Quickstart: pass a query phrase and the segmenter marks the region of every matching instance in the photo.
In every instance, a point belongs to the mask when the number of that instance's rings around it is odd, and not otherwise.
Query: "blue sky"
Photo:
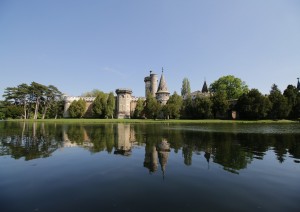
[[[24,82],[29,84],[33,81],[47,85],[51,84],[57,86],[61,91],[70,95],[80,95],[95,88],[107,92],[114,91],[118,88],[131,88],[135,96],[144,96],[144,78],[152,70],[160,75],[162,66],[170,92],[180,92],[183,78],[188,77],[193,91],[201,89],[205,78],[209,84],[221,77],[229,74],[241,78],[251,88],[257,88],[263,93],[269,93],[271,85],[275,82],[282,91],[290,84],[295,85],[300,74],[300,0],[294,0],[195,0],[88,0],[84,1],[72,0],[0,0],[0,94],[9,86],[16,86]]]

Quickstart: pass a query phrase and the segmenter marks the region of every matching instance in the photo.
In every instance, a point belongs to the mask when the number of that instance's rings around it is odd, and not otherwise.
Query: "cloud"
[[[102,72],[113,73],[111,74],[117,75],[123,78],[126,78],[127,77],[126,74],[123,73],[119,71],[109,67],[105,67],[101,69]]]

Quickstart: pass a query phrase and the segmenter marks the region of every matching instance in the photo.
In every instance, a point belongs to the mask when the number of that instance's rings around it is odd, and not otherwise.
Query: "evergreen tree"
[[[280,119],[287,118],[288,115],[290,111],[289,109],[288,102],[286,97],[282,95],[281,91],[278,88],[276,84],[273,84],[270,92],[269,99],[271,101],[272,107],[270,111],[269,116],[274,119]]]
[[[45,95],[43,103],[43,112],[42,119],[44,119],[46,115],[48,109],[52,106],[54,106],[57,101],[61,100],[61,96],[62,94],[55,86],[51,85],[49,85],[45,90]]]
[[[115,98],[113,92],[110,92],[107,99],[107,105],[106,112],[106,116],[109,117],[113,118],[115,109]]]

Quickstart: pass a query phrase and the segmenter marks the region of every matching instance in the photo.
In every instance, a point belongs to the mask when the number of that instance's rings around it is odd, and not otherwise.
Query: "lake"
[[[53,211],[188,211],[300,211],[300,124],[131,124],[71,124],[8,122],[0,121],[0,212]]]

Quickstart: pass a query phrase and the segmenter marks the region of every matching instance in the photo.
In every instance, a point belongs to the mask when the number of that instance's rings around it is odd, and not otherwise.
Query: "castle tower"
[[[165,105],[169,99],[170,94],[168,90],[167,85],[163,74],[163,70],[162,68],[162,73],[159,84],[156,94],[156,99],[163,105]]]
[[[145,97],[147,97],[147,93],[150,92],[154,98],[155,96],[155,95],[157,87],[157,74],[152,73],[152,71],[150,71],[150,76],[148,76],[144,78],[145,86]]]
[[[132,98],[131,93],[132,95],[132,90],[130,89],[117,89],[116,92],[117,96],[117,100],[116,117],[119,118],[130,118],[130,106]]]

